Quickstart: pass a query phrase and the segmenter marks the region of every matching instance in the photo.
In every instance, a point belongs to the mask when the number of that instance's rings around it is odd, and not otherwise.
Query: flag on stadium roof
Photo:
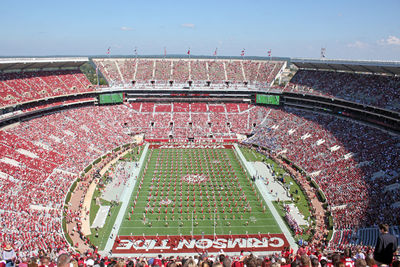
[[[326,48],[321,48],[321,58],[325,58],[326,56]]]
[[[245,49],[243,47],[243,51],[242,49],[241,53],[242,58],[245,54]]]

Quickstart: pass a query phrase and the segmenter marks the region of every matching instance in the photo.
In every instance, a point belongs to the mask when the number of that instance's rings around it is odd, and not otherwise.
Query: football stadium
[[[217,48],[206,55],[196,54],[192,47],[179,54],[168,54],[165,46],[161,55],[139,54],[137,48],[130,54],[113,54],[113,46],[106,46],[102,55],[74,56],[0,56],[0,209],[1,219],[0,242],[2,246],[1,264],[8,267],[22,264],[94,266],[222,266],[321,266],[343,262],[352,266],[372,266],[399,263],[397,247],[400,243],[400,60],[333,59],[327,57],[325,48],[320,49],[320,58],[273,56],[270,48],[265,55],[247,55],[247,49],[239,49],[235,55],[222,55]],[[379,256],[384,236],[393,238],[389,262]]]

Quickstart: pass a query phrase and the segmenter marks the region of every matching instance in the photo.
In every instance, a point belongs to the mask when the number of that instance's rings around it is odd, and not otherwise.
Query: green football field
[[[280,229],[267,206],[248,176],[232,148],[211,149],[199,148],[150,148],[144,164],[142,173],[139,177],[123,219],[119,232],[119,236],[140,235],[191,235],[193,230],[193,235],[210,234],[236,234],[281,233]]]

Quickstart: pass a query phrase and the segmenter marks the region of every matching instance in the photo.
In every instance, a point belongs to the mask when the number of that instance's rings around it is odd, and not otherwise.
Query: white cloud
[[[362,49],[368,47],[368,44],[357,40],[358,41],[356,41],[352,43],[347,44],[347,47],[354,48]]]
[[[122,26],[120,29],[123,31],[132,31],[133,29],[133,28],[125,26]]]
[[[386,42],[390,45],[400,45],[400,38],[399,38],[395,36],[389,36],[386,41],[388,41]]]
[[[378,41],[378,44],[383,45],[395,45],[400,46],[400,38],[399,38],[395,36],[391,35],[385,39],[382,39]]]
[[[194,24],[190,23],[185,23],[180,25],[183,27],[188,28],[193,28],[196,26]]]

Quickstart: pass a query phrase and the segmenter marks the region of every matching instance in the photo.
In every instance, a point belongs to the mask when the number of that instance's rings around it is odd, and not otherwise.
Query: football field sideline
[[[125,213],[128,206],[131,195],[135,187],[137,179],[135,177],[139,178],[139,175],[143,165],[143,163],[146,157],[149,144],[146,144],[142,154],[138,163],[139,168],[135,168],[128,181],[127,180],[127,185],[120,199],[122,204],[109,237],[108,237],[106,245],[103,251],[99,251],[103,256],[108,254],[112,248],[119,231]]]
[[[268,206],[273,216],[281,229],[283,234],[284,234],[290,245],[295,251],[298,247],[286,224],[280,216],[276,210],[271,200],[271,198],[263,181],[259,179],[257,179],[255,183],[264,200]],[[240,159],[250,173],[251,176],[255,175],[256,177],[257,173],[255,169],[252,164],[249,164],[242,153],[238,145],[234,144],[235,149]],[[271,175],[268,171],[267,176]]]

